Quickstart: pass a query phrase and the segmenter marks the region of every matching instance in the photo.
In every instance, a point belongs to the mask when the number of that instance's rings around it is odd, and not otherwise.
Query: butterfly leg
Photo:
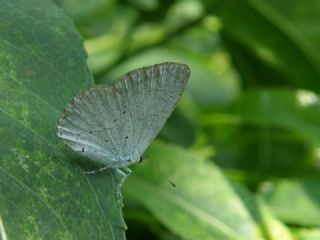
[[[85,171],[82,173],[86,174],[91,175],[95,174],[99,172],[105,171],[106,169],[110,168],[110,166],[106,166],[101,168],[100,169],[88,171]]]
[[[118,175],[119,177],[120,175],[120,182],[118,183],[117,196],[116,195],[118,203],[120,203],[123,208],[123,203],[122,199],[121,188],[123,184],[126,179],[130,174],[131,174],[132,170],[126,167],[124,168],[117,168],[116,171]]]

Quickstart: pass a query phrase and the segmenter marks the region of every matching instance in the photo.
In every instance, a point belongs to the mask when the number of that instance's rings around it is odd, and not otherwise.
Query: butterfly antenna
[[[176,184],[165,174],[163,172],[160,168],[158,164],[154,161],[152,161],[152,162],[154,169],[156,169],[166,180],[170,183],[172,187],[176,187]]]

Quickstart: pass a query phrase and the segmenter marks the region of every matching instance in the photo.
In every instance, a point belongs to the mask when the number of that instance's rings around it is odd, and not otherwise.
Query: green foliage
[[[277,235],[284,239],[292,239],[290,235],[281,224],[271,215],[262,202],[255,199],[250,193],[237,183],[228,180],[219,168],[209,161],[199,152],[190,150],[188,151],[173,145],[166,144],[159,142],[155,142],[146,153],[154,158],[141,166],[136,166],[131,181],[126,183],[124,191],[132,200],[140,202],[148,209],[170,230],[184,239],[279,239],[273,236],[274,227],[278,229]],[[171,180],[176,184],[175,188],[171,187],[166,179],[161,176],[161,172],[153,174],[151,173],[160,169],[164,171]],[[229,211],[223,211],[220,209],[229,209]]]
[[[315,0],[305,2],[297,0],[229,0],[147,1],[137,0],[117,1],[45,0],[0,0],[0,239],[173,239],[219,239],[311,240],[320,238],[320,217],[319,167],[320,157],[320,105],[319,101],[320,57],[318,53],[320,45],[320,2]],[[81,171],[98,167],[84,159],[80,159],[59,142],[55,135],[56,122],[64,106],[81,90],[98,83],[111,84],[126,72],[135,68],[165,61],[175,61],[188,64],[192,72],[187,88],[176,110],[158,137],[146,152],[147,160],[133,167],[133,172],[123,186],[124,208],[120,209],[115,197],[117,178],[112,170],[91,176],[85,175]],[[177,186],[172,187],[163,175],[167,175]]]

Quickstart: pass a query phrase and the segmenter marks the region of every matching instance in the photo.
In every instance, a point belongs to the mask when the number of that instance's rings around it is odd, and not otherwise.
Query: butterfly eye
[[[140,163],[147,158],[146,157],[145,155],[141,155],[139,159],[139,163]]]

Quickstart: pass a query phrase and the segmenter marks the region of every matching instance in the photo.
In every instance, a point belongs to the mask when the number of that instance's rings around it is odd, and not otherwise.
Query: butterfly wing
[[[118,152],[112,140],[112,136],[109,129],[113,127],[109,119],[110,119],[113,110],[115,111],[115,106],[116,102],[114,98],[115,93],[112,88],[103,87],[98,85],[83,91],[77,96],[65,107],[64,111],[58,120],[57,129],[57,136],[61,138],[68,146],[76,152],[91,159],[111,166],[116,164],[116,158]]]
[[[135,70],[128,73],[123,77],[111,88],[102,85],[98,85],[84,91],[74,98],[71,103],[67,105],[62,115],[58,121],[57,135],[64,140],[67,145],[80,154],[105,164],[111,167],[119,167],[128,165],[137,160],[142,154],[161,129],[174,109],[180,97],[188,79],[190,72],[188,65],[173,63],[164,63]]]
[[[180,98],[185,87],[191,71],[187,65],[174,63],[164,63],[148,67],[138,69],[127,74],[114,86],[119,91],[126,104],[125,114],[129,115],[127,125],[124,126],[125,138],[128,137],[121,147],[124,155],[129,155],[134,154],[141,156],[146,149],[159,132],[173,111]]]

